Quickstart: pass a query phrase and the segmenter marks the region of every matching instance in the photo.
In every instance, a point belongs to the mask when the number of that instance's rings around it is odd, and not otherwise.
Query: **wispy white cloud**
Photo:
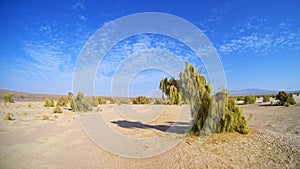
[[[231,39],[224,40],[223,43],[217,46],[219,52],[224,55],[227,55],[235,53],[247,53],[251,52],[258,53],[264,55],[280,51],[287,48],[291,49],[292,48],[300,48],[300,30],[296,30],[290,29],[290,21],[284,21],[279,23],[275,26],[271,27],[267,19],[255,16],[250,18],[244,23],[240,23],[232,28],[233,31],[231,35]]]
[[[71,9],[79,9],[77,8],[84,9],[85,7],[85,0],[81,0],[79,1],[78,1],[71,6]]]

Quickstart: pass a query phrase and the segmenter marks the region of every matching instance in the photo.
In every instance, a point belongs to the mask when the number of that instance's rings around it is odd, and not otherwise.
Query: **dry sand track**
[[[300,106],[282,107],[274,107],[254,105],[249,105],[241,106],[246,117],[249,117],[252,113],[252,119],[248,122],[251,129],[250,134],[246,135],[241,135],[237,133],[229,133],[215,134],[208,139],[204,144],[198,142],[198,138],[190,137],[185,138],[174,148],[164,153],[157,156],[142,159],[124,158],[105,151],[97,146],[85,133],[82,129],[75,114],[66,109],[63,110],[64,114],[52,114],[52,108],[44,108],[42,102],[31,102],[32,108],[27,107],[28,102],[24,101],[6,105],[0,102],[0,168],[300,168]],[[151,126],[163,126],[170,125],[178,109],[176,106],[169,106],[164,110],[164,114],[160,119],[145,123],[138,124],[129,122],[122,125],[122,116],[110,114],[106,117],[111,121],[110,126],[124,134],[134,137],[150,137],[153,135],[165,134],[163,128],[148,127]],[[3,121],[6,112],[12,112],[16,119],[12,121]],[[113,110],[112,105],[103,105],[101,113],[110,112]],[[51,120],[42,120],[43,115],[48,115]],[[136,109],[146,109],[145,107],[137,106]]]

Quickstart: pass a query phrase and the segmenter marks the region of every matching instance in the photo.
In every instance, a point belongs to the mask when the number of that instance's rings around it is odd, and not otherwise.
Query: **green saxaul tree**
[[[242,113],[241,109],[237,107],[236,100],[228,98],[229,92],[226,90],[218,93],[213,96],[211,86],[207,82],[205,77],[198,72],[197,73],[196,69],[186,61],[186,69],[180,73],[178,80],[172,79],[168,80],[167,78],[163,78],[160,82],[160,88],[164,94],[170,98],[174,102],[178,102],[182,99],[184,103],[189,104],[191,108],[191,114],[193,118],[190,133],[196,135],[208,135],[215,132],[229,132],[236,131],[243,134],[247,134],[247,122]],[[178,97],[173,97],[172,93],[178,94]]]
[[[169,79],[169,80],[166,78],[162,78],[160,82],[159,88],[162,90],[162,97],[163,99],[165,94],[169,99],[171,104],[174,104],[181,105],[182,100],[181,98],[180,89],[178,85],[178,81],[173,78]]]
[[[276,95],[276,100],[277,98],[278,102],[279,105],[288,107],[288,106],[296,104],[296,102],[295,101],[292,93],[287,93],[283,91],[281,91]]]
[[[197,72],[195,68],[187,62],[185,63],[186,69],[182,72],[180,73],[179,78],[180,76],[179,83],[180,89],[184,102],[188,103],[191,107],[191,111],[193,119],[191,128],[190,133],[194,134],[199,135],[203,127],[205,121],[207,117],[210,110],[212,99],[211,93],[211,89],[210,85],[208,85],[205,77],[203,76],[198,72]]]

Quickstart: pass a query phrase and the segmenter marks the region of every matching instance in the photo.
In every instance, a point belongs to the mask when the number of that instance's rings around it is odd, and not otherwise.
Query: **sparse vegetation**
[[[20,95],[20,99],[22,99],[23,101],[24,97],[23,95],[22,95]]]
[[[244,99],[244,104],[254,104],[256,101],[256,97],[254,96],[245,96]]]
[[[61,113],[59,114],[63,113],[60,106],[58,105],[53,109],[53,113]]]
[[[47,98],[44,98],[44,107],[54,107],[54,99],[52,96],[51,100]]]
[[[14,94],[10,92],[7,92],[3,97],[4,103],[14,103],[14,99],[13,98]]]
[[[7,113],[6,114],[4,118],[4,120],[9,121],[10,121],[15,119],[13,114],[9,112]]]
[[[32,106],[31,103],[28,103],[27,106],[29,108],[33,107]]]
[[[287,93],[283,91],[280,91],[276,96],[277,102],[278,100],[278,105],[284,106],[287,107],[291,105],[297,104],[296,103],[295,101],[292,93]]]
[[[85,112],[90,111],[92,111],[93,106],[90,100],[89,98],[88,100],[87,96],[86,98],[82,92],[78,92],[78,94],[75,99],[74,102],[74,109],[77,111]]]
[[[42,118],[44,120],[49,120],[49,116],[47,115],[43,115]]]
[[[150,99],[145,97],[146,96],[139,96],[139,97],[132,99],[132,103],[135,104],[149,104],[150,103]]]

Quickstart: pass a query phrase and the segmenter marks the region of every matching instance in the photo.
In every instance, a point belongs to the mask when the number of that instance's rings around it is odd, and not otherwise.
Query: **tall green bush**
[[[295,101],[292,93],[287,93],[283,91],[280,91],[276,96],[276,100],[277,100],[279,105],[283,106],[287,106],[296,104],[296,102]]]
[[[190,105],[193,119],[191,128],[189,133],[196,135],[207,135],[214,132],[236,131],[243,134],[247,134],[247,122],[243,115],[241,110],[237,106],[235,100],[228,99],[228,92],[226,91],[220,92],[212,96],[212,91],[211,86],[207,83],[206,78],[199,73],[193,66],[186,62],[186,69],[180,73],[178,80],[171,80],[177,82],[172,84],[166,79],[168,78],[163,78],[160,83],[160,89],[164,92],[162,93],[166,95],[170,98],[172,90],[170,90],[170,86],[178,86],[177,91],[179,91],[181,97],[176,97],[178,98],[177,102],[179,102],[179,98],[183,100],[185,104],[186,103]]]
[[[85,97],[83,93],[82,92],[78,92],[78,93],[74,101],[74,107],[75,111],[85,112],[92,111],[93,108],[92,103],[89,98]]]

